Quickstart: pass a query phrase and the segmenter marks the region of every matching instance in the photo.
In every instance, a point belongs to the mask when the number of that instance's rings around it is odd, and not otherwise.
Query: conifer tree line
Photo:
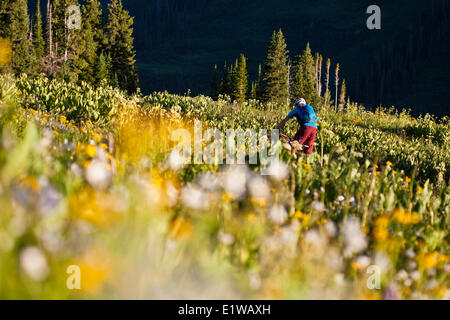
[[[133,41],[133,19],[124,8],[121,0],[111,0],[107,6],[107,14],[104,14],[103,9],[99,0],[36,0],[36,9],[34,14],[30,17],[27,0],[2,0],[0,6],[0,38],[6,38],[11,41],[13,53],[11,63],[0,71],[32,75],[43,73],[51,77],[77,82],[84,81],[94,85],[105,84],[115,86],[132,93],[136,92],[138,85],[138,76],[135,64],[135,53]],[[79,28],[70,26],[70,22],[77,23],[74,19],[76,12],[67,9],[72,5],[79,6],[81,14]],[[41,1],[44,1],[45,11],[42,10]]]
[[[421,14],[409,28],[410,31],[407,39],[393,43],[389,43],[381,47],[369,62],[367,68],[361,70],[349,87],[349,91],[354,98],[363,103],[377,106],[392,98],[398,90],[403,88],[409,84],[411,79],[418,76],[420,62],[431,58],[450,47],[447,39],[450,31],[450,2],[447,0],[430,1],[430,10]]]
[[[308,103],[314,106],[333,105],[336,111],[340,110],[344,107],[347,96],[345,80],[340,81],[340,64],[335,65],[334,74],[330,75],[331,69],[331,60],[327,59],[325,65],[323,56],[318,53],[313,54],[308,42],[303,53],[295,56],[291,61],[284,36],[281,29],[278,31],[274,31],[267,52],[266,58],[263,65],[259,64],[257,78],[249,83],[247,64],[247,59],[242,53],[232,66],[225,63],[220,75],[217,66],[215,64],[212,85],[212,95],[216,100],[219,95],[227,95],[237,102],[242,102],[246,99],[255,99],[278,104],[288,104],[300,97],[305,98]]]

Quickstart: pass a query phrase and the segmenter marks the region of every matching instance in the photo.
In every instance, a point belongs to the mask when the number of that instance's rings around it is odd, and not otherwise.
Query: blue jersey
[[[310,126],[316,128],[317,128],[317,124],[318,118],[312,106],[307,104],[308,105],[306,105],[302,107],[297,107],[288,114],[287,119],[291,119],[295,117],[300,125]]]

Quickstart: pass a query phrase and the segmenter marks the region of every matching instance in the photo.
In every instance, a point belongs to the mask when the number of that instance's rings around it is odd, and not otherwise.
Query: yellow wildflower
[[[361,264],[360,264],[357,262],[352,262],[351,265],[352,270],[357,271],[362,270],[362,268]]]
[[[309,219],[310,221],[310,216],[301,212],[302,211],[296,211],[293,216],[294,219],[298,219],[300,221],[303,228],[307,227],[308,225]]]
[[[6,65],[7,64],[11,61],[12,55],[12,48],[11,41],[7,39],[0,38],[0,66]]]
[[[250,200],[253,205],[260,206],[262,207],[265,206],[266,202],[267,201],[263,198],[251,198]]]
[[[383,241],[387,239],[389,235],[388,227],[390,219],[387,215],[382,215],[375,220],[374,225],[374,237],[379,241]]]
[[[226,202],[230,202],[233,198],[233,195],[231,193],[227,192],[223,192],[222,196],[222,200]]]
[[[154,185],[158,187],[162,187],[164,183],[164,177],[162,177],[158,171],[154,170],[152,173],[152,181],[153,185]]]
[[[37,178],[31,175],[26,175],[25,177],[21,179],[20,184],[27,187],[31,189],[31,191],[36,193],[40,191],[41,187]]]
[[[91,133],[91,134],[95,141],[96,140],[98,142],[102,141],[101,140],[101,137],[98,133],[94,132]]]
[[[398,208],[396,208],[393,213],[393,219],[394,219],[401,224],[416,224],[420,222],[420,216],[415,212],[408,212],[402,209]]]
[[[193,226],[191,222],[187,219],[181,216],[174,219],[171,223],[170,222],[168,235],[172,238],[178,240],[185,240],[189,239],[192,235],[193,231]]]
[[[73,195],[69,200],[69,211],[73,217],[85,220],[100,226],[106,226],[116,221],[118,214],[116,210],[118,206],[117,201],[113,196],[105,192],[97,192],[89,188],[80,191]]]
[[[434,268],[438,263],[439,253],[435,251],[431,252],[430,252],[424,255],[422,261],[424,268],[427,270]]]
[[[82,164],[83,168],[86,168],[90,165],[91,161],[89,160],[84,160]]]
[[[90,251],[83,256],[80,260],[73,263],[78,266],[79,266],[80,270],[81,290],[90,293],[95,293],[100,290],[105,283],[111,276],[111,265],[109,256],[104,253],[101,253],[97,251]]]
[[[96,147],[97,146],[93,145],[90,144],[86,146],[85,150],[87,155],[92,158],[96,155]]]

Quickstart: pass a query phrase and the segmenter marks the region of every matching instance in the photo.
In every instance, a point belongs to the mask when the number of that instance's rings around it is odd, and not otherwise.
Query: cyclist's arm
[[[285,126],[287,122],[290,118],[286,117],[285,119],[281,121],[277,128],[280,130],[282,130]]]

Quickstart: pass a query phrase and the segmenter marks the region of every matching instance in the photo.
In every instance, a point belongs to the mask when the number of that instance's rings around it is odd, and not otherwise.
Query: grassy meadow
[[[76,85],[53,80],[2,75],[0,81],[0,299],[51,299],[133,298],[164,299],[450,299],[450,184],[450,125],[447,118],[437,119],[428,115],[416,118],[405,112],[383,109],[371,113],[353,102],[343,106],[344,111],[336,112],[329,106],[318,107],[319,127],[314,154],[295,158],[283,147],[279,163],[268,177],[260,174],[260,165],[224,165],[186,164],[172,151],[177,142],[170,139],[172,132],[178,129],[192,130],[194,121],[201,120],[205,129],[274,129],[289,109],[252,100],[234,105],[228,97],[220,97],[217,102],[206,96],[191,97],[160,93],[130,96],[110,87],[93,88],[86,84]],[[80,288],[73,288],[73,266],[80,271]],[[292,120],[285,133],[295,134],[296,124]]]

